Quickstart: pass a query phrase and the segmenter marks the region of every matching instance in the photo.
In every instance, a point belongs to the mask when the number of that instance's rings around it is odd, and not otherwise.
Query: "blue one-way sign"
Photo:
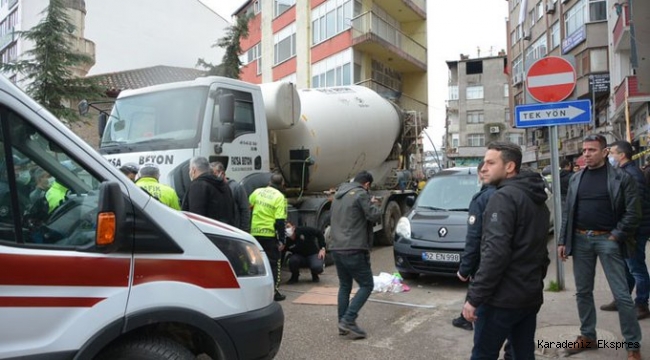
[[[591,102],[588,100],[579,100],[575,101],[567,101],[551,103],[535,104],[515,106],[515,127],[519,128],[577,124],[588,124],[591,120]]]

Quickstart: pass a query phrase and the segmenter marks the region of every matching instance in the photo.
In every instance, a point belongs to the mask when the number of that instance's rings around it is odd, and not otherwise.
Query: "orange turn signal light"
[[[105,213],[98,213],[98,219],[96,237],[96,245],[100,246],[104,246],[112,244],[115,240],[116,227],[116,223],[115,214],[111,212]]]

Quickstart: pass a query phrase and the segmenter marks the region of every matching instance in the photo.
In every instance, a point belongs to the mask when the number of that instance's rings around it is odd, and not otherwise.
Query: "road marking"
[[[373,302],[385,304],[403,306],[417,308],[434,309],[438,307],[435,305],[428,305],[416,304],[404,302],[400,302],[384,300],[369,298],[367,302]],[[327,296],[336,296],[336,295],[320,292],[310,291],[306,291],[294,290],[283,288],[283,290],[281,291],[288,292],[304,294],[308,293],[313,294]]]

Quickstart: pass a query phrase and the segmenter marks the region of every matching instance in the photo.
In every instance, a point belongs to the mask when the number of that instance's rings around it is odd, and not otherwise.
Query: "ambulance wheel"
[[[127,360],[193,360],[197,357],[180,344],[166,337],[143,337],[117,343],[104,351],[96,358],[99,360],[117,360],[122,359]]]

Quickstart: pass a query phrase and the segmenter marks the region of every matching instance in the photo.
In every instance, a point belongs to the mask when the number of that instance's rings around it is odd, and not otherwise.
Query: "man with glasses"
[[[629,257],[628,252],[633,252],[635,247],[634,235],[640,220],[640,204],[638,199],[636,182],[625,171],[612,167],[606,159],[608,154],[606,139],[601,135],[589,135],[583,141],[582,151],[585,162],[585,168],[573,176],[569,183],[558,248],[558,255],[564,262],[568,256],[573,256],[573,269],[577,293],[576,298],[581,327],[574,347],[567,350],[569,354],[598,349],[596,329],[596,314],[593,294],[596,260],[600,261],[618,308],[621,332],[625,340],[629,359],[640,359],[641,331],[627,283],[625,269],[625,258]]]

